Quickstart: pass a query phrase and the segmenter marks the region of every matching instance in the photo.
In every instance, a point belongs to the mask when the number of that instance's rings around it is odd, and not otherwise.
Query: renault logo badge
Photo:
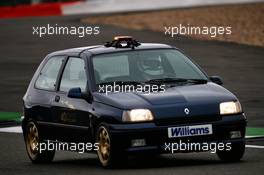
[[[185,108],[184,111],[187,116],[190,112],[188,108]]]

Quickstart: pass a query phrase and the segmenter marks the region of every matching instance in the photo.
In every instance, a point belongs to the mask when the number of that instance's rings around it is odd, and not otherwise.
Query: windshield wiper
[[[145,83],[149,84],[158,83],[156,84],[165,83],[190,83],[199,84],[203,84],[207,83],[207,80],[205,79],[193,79],[177,78],[161,78],[157,79],[152,79],[145,82]]]
[[[134,86],[139,85],[143,85],[144,83],[143,82],[133,81],[111,81],[107,82],[103,82],[96,85],[115,85],[113,84],[118,85],[136,85]]]

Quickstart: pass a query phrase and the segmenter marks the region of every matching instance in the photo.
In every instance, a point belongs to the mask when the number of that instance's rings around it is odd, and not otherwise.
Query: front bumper
[[[244,114],[235,115],[225,116],[220,120],[212,122],[186,123],[185,124],[160,126],[156,125],[154,122],[150,123],[143,123],[121,124],[113,124],[109,125],[109,131],[111,135],[113,143],[117,149],[125,150],[128,152],[167,152],[164,148],[165,143],[176,143],[180,142],[199,143],[217,143],[221,142],[226,143],[228,142],[233,143],[245,143],[245,131],[247,122],[246,118]],[[168,128],[171,127],[187,126],[196,125],[203,125],[206,124],[212,124],[213,134],[209,135],[195,136],[186,137],[168,138]],[[137,139],[144,139],[146,144],[143,146],[132,146],[131,141]],[[240,131],[242,137],[233,139],[229,136],[231,131]]]

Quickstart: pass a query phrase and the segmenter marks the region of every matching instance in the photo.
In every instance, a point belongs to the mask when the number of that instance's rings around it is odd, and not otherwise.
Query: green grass
[[[264,136],[264,128],[251,127],[247,127],[246,131],[246,135],[249,136]]]
[[[20,121],[21,114],[17,112],[0,112],[0,121]]]

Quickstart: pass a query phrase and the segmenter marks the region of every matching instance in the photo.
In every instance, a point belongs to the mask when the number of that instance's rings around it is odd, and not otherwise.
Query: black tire
[[[47,150],[40,152],[39,149],[39,144],[44,141],[42,141],[40,133],[36,123],[33,121],[28,121],[25,126],[24,141],[25,139],[26,149],[27,153],[30,159],[33,163],[48,163],[52,161],[55,155],[55,150],[49,151],[51,150]]]
[[[111,168],[116,167],[122,165],[124,165],[125,159],[126,161],[126,156],[122,150],[118,150],[113,143],[113,141],[108,129],[109,128],[105,125],[100,125],[97,129],[95,139],[96,137],[96,143],[99,143],[99,148],[97,151],[97,155],[101,165],[106,168]]]
[[[218,149],[217,154],[219,158],[220,158],[220,160],[227,162],[235,162],[240,161],[244,154],[245,148],[245,142],[240,142],[242,143],[233,143],[231,146],[231,150],[227,151],[228,150],[219,151]]]

